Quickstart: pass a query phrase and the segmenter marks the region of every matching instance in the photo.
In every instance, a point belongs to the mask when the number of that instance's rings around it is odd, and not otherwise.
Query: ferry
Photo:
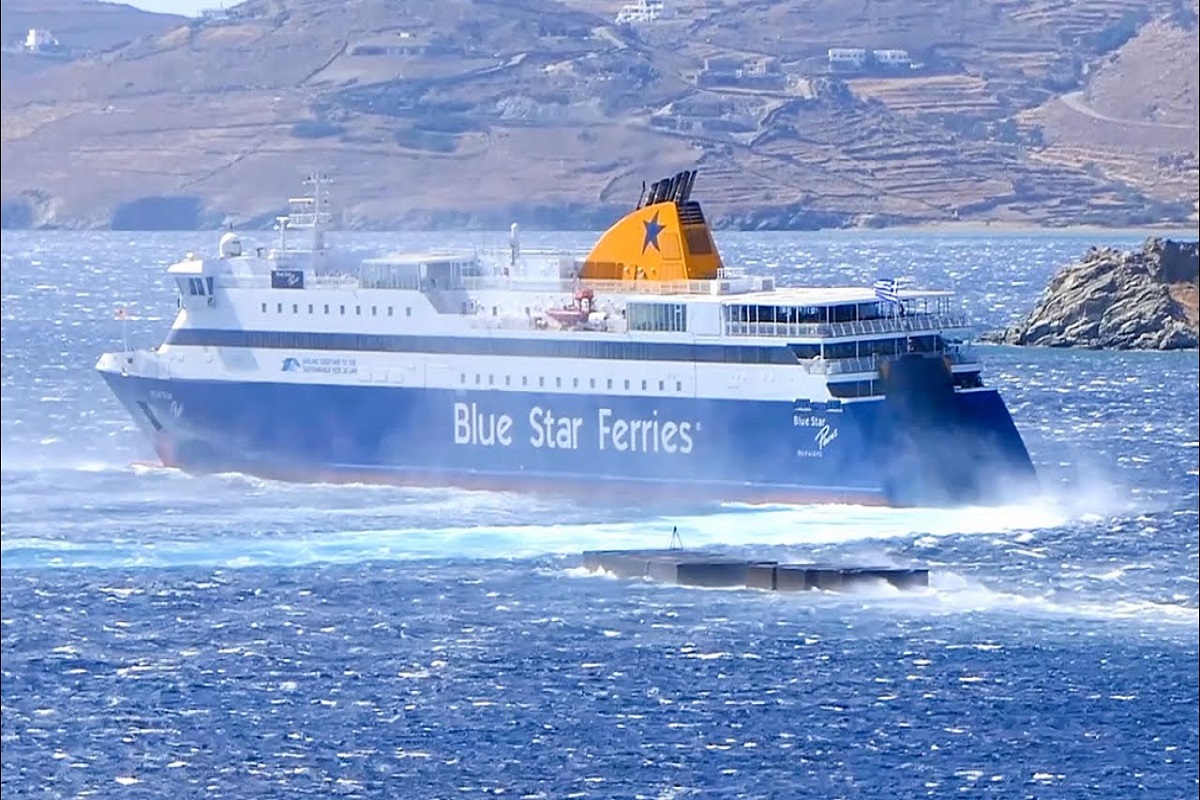
[[[250,250],[233,230],[222,234],[215,257],[190,254],[167,270],[178,291],[178,312],[164,342],[152,350],[122,350],[101,355],[96,369],[154,446],[163,464],[193,472],[233,471],[296,481],[360,481],[512,491],[677,495],[721,501],[826,502],[907,506],[994,505],[1037,490],[1037,476],[1018,429],[997,390],[984,382],[968,319],[956,309],[952,292],[916,289],[885,278],[869,286],[785,288],[725,264],[699,202],[692,198],[697,172],[688,169],[644,186],[638,202],[582,255],[523,250],[517,225],[497,255],[456,251],[357,255],[326,246],[331,219],[327,181],[314,177],[277,224],[278,240]]]

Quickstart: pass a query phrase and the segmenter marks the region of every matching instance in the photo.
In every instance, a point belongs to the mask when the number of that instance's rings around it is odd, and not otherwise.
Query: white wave
[[[961,614],[983,612],[1016,612],[1034,615],[1060,617],[1081,617],[1102,620],[1135,620],[1186,625],[1195,628],[1200,621],[1200,608],[1182,603],[1172,603],[1136,598],[1083,599],[1069,602],[1049,595],[1031,595],[993,589],[979,582],[948,571],[931,572],[930,587],[926,596],[932,604],[931,609],[945,614]]]

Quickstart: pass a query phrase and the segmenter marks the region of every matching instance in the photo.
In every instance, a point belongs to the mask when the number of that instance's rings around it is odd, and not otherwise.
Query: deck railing
[[[877,372],[882,362],[895,358],[895,356],[879,355],[873,355],[855,358],[839,359],[806,359],[800,361],[802,368],[811,374],[830,375]],[[952,350],[946,350],[936,354],[937,357],[948,358],[951,366],[974,364],[979,364],[978,357],[974,349],[969,347],[960,347]]]
[[[578,289],[589,288],[597,295],[722,295],[741,290],[766,288],[771,285],[769,281],[761,285],[751,285],[752,279],[734,276],[708,280],[659,281],[578,280],[571,278],[544,278],[502,277],[475,277],[462,279],[460,287],[469,290],[497,290],[569,294]]]
[[[972,326],[965,315],[949,314],[914,314],[905,316],[832,323],[786,323],[725,321],[725,335],[785,338],[839,338],[863,336],[867,335],[968,329]]]

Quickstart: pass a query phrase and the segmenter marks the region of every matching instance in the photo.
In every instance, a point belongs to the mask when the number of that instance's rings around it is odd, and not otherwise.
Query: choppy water
[[[645,798],[1118,797],[1188,798],[1197,794],[1200,561],[1197,353],[1106,353],[985,348],[990,381],[1001,386],[1048,488],[1045,498],[1008,508],[943,510],[731,505],[638,507],[488,493],[272,483],[237,475],[194,477],[138,465],[154,456],[90,367],[123,338],[113,308],[132,310],[124,335],[143,346],[161,340],[174,306],[162,269],[185,251],[212,248],[207,234],[3,234],[2,515],[0,519],[3,797],[530,797]],[[982,327],[1000,326],[1030,306],[1054,268],[1094,244],[1133,245],[1137,235],[836,234],[720,234],[726,258],[788,282],[841,283],[896,273],[960,292]],[[923,562],[935,569],[929,591],[791,595],[670,587],[591,576],[579,569],[581,549],[663,545],[676,525],[687,543],[783,558]],[[351,243],[427,246],[433,236],[355,236]],[[526,235],[528,245],[587,245],[590,235]]]

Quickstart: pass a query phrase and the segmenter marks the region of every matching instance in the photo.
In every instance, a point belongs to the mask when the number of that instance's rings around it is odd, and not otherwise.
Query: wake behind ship
[[[746,275],[725,267],[699,203],[690,198],[697,173],[687,170],[655,183],[584,257],[521,251],[515,224],[506,256],[489,265],[478,253],[409,253],[354,260],[326,247],[327,199],[320,181],[281,218],[277,246],[245,252],[236,233],[223,234],[216,258],[188,257],[167,270],[178,288],[179,312],[165,341],[157,349],[105,353],[96,367],[168,465],[192,471],[238,471],[296,481],[342,479],[506,489],[683,493],[711,499],[933,505],[994,503],[1037,486],[1030,458],[1001,396],[983,382],[966,319],[953,308],[951,293],[901,288],[886,279],[871,287],[777,288],[771,278]],[[296,232],[309,238],[299,247],[287,238]]]

